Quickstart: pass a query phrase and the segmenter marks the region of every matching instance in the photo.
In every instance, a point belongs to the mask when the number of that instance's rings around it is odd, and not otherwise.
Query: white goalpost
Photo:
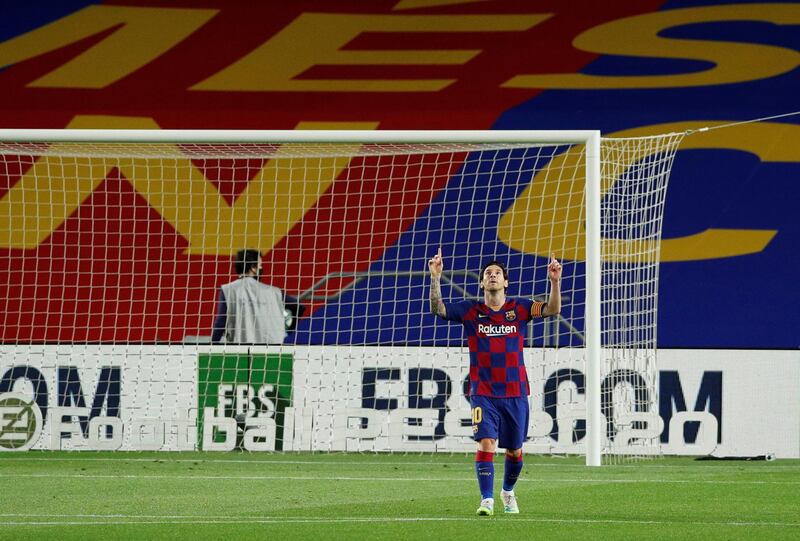
[[[531,389],[528,453],[585,454],[587,466],[661,453],[656,353],[659,248],[667,184],[672,161],[683,134],[621,139],[601,138],[598,131],[412,131],[64,130],[0,130],[0,406],[13,411],[0,430],[0,450],[54,449],[318,451],[457,452],[474,450],[467,390],[469,355],[461,327],[440,321],[429,313],[427,260],[440,246],[444,254],[443,296],[450,302],[477,297],[480,265],[492,259],[508,262],[510,297],[548,298],[547,261],[552,253],[563,263],[561,315],[529,324],[524,358]],[[263,281],[280,289],[285,307],[286,340],[273,344],[211,343],[222,285],[237,279],[231,265],[240,249],[255,249],[263,255]]]

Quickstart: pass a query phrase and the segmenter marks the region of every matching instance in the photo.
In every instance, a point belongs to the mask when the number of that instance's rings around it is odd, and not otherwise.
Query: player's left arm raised
[[[561,309],[561,299],[560,284],[562,272],[562,267],[553,254],[548,265],[548,275],[551,285],[550,295],[547,303],[542,312],[542,316],[551,316],[559,314]]]

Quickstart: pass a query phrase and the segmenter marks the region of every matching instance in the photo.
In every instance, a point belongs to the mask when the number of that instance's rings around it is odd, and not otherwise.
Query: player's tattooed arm
[[[430,294],[430,307],[431,311],[434,315],[438,315],[442,317],[446,317],[446,310],[442,299],[440,281],[440,277],[432,277],[432,280]]]
[[[438,253],[428,261],[429,270],[431,275],[430,304],[431,313],[442,317],[446,317],[446,309],[442,298],[440,280],[443,269],[443,264],[441,248],[439,248]]]

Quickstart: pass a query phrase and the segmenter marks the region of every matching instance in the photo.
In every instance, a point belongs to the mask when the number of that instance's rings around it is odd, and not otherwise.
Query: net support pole
[[[585,184],[586,196],[586,260],[586,312],[585,316],[586,380],[586,466],[601,466],[601,437],[603,430],[601,423],[601,248],[600,204],[601,200],[600,132],[595,132],[588,137],[586,144],[586,180]]]

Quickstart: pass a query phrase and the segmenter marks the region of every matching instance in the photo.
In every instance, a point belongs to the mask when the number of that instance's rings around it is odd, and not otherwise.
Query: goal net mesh
[[[548,299],[547,262],[552,253],[563,264],[561,316],[535,320],[528,327],[525,358],[531,390],[528,453],[585,453],[586,149],[581,144],[162,144],[4,142],[0,152],[0,402],[37,405],[4,422],[0,443],[3,449],[92,449],[376,451],[473,451],[468,389],[469,359],[463,328],[430,315],[427,261],[441,247],[444,259],[442,290],[446,302],[482,298],[477,277],[482,264],[495,258],[508,264],[510,297]],[[658,454],[656,339],[659,243],[668,175],[680,135],[601,141],[602,438],[605,456]],[[280,321],[287,335],[280,344],[211,342],[222,286],[237,279],[233,266],[236,251],[247,248],[262,253],[262,283],[278,287],[285,310]]]

